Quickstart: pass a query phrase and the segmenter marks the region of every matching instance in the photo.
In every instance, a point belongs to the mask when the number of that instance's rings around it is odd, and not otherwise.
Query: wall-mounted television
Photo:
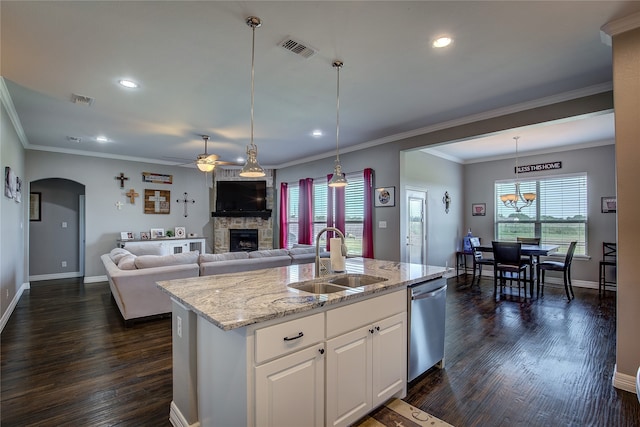
[[[216,183],[216,213],[219,214],[225,212],[255,212],[266,211],[266,181],[220,181]]]

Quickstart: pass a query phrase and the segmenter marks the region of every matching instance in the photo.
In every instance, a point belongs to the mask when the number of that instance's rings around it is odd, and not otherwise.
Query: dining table
[[[536,258],[536,262],[539,263],[540,256],[547,256],[557,252],[560,246],[553,244],[542,244],[538,245],[528,244],[521,244],[521,255],[526,256],[531,256]],[[491,245],[483,244],[475,248],[482,252],[493,252],[493,246]],[[535,281],[535,271],[530,271],[530,293],[533,298],[533,288]]]

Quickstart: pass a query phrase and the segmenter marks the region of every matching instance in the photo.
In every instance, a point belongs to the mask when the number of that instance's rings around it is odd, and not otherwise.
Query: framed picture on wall
[[[30,193],[29,216],[29,221],[41,221],[41,192],[32,192]]]
[[[486,214],[486,203],[473,203],[472,206],[472,216],[485,216]]]
[[[601,212],[604,213],[615,213],[617,210],[617,200],[615,196],[611,196],[613,197],[602,197],[601,200]]]
[[[375,189],[374,198],[374,207],[391,207],[395,206],[395,186],[389,187],[380,187]]]

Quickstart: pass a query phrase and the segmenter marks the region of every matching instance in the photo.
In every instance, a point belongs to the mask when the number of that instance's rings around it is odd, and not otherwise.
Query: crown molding
[[[13,125],[15,131],[24,149],[29,145],[26,135],[22,126],[11,97],[3,77],[0,77],[0,100],[4,106],[11,121]]]
[[[388,143],[468,124],[545,106],[589,96],[613,90],[613,82],[598,84],[579,89],[533,100],[460,118],[405,132],[392,135],[382,138],[340,149],[342,154],[361,150]],[[273,166],[274,168],[279,169],[335,156],[335,151],[324,153]]]
[[[634,29],[640,28],[640,12],[639,12],[611,21],[603,25],[600,30],[601,41],[608,46],[612,46],[612,38],[615,36]]]

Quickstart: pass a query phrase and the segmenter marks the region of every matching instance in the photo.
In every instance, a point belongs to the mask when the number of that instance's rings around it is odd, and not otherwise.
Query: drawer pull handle
[[[321,349],[320,347],[319,352],[322,356],[323,355],[325,351],[322,347]]]
[[[375,330],[374,332],[374,329],[369,329],[369,332],[372,334],[374,334]]]
[[[293,337],[284,337],[284,341],[292,341],[303,337],[303,332],[299,332],[299,334],[297,336]]]

